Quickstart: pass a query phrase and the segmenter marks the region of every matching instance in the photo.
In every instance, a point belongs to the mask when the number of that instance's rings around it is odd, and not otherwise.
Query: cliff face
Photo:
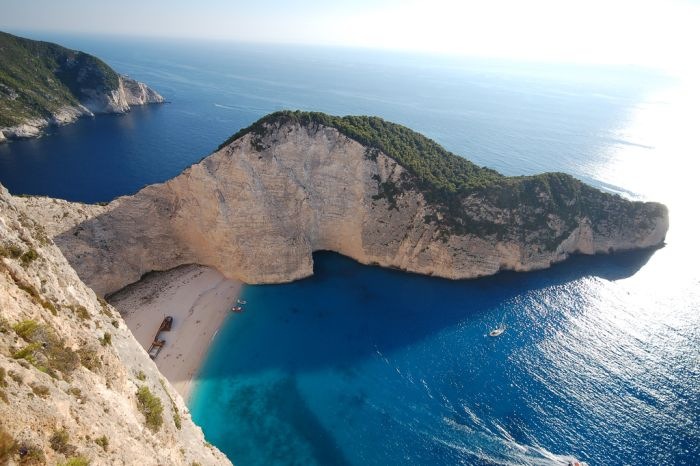
[[[129,111],[131,106],[143,105],[153,103],[163,103],[165,99],[156,92],[143,83],[134,80],[128,77],[119,75],[118,78],[118,85],[116,89],[106,91],[102,90],[85,90],[86,97],[81,103],[92,113],[125,113]]]
[[[196,263],[216,267],[222,274],[251,283],[274,283],[298,279],[312,274],[312,251],[333,250],[367,264],[375,264],[454,279],[486,276],[505,269],[523,271],[544,268],[575,253],[590,254],[649,247],[662,243],[668,227],[667,211],[661,204],[633,202],[600,192],[560,173],[510,179],[494,173],[487,187],[464,190],[449,206],[436,198],[435,192],[418,188],[422,183],[417,175],[380,150],[367,147],[326,125],[283,120],[263,124],[261,131],[245,133],[167,183],[148,186],[133,196],[122,197],[105,206],[88,206],[35,197],[20,201],[36,216],[43,217],[60,248],[85,282],[99,293],[109,293],[137,280],[148,271],[169,269],[181,264]],[[447,217],[456,211],[457,219]]]
[[[0,143],[6,139],[35,137],[41,134],[42,129],[50,125],[62,125],[70,123],[83,116],[99,113],[123,113],[129,111],[130,106],[164,102],[164,98],[144,84],[118,74],[98,58],[54,44],[26,39],[0,32]]]
[[[180,464],[231,464],[218,450],[205,442],[201,430],[193,424],[183,400],[159,373],[155,365],[132,335],[117,311],[98,297],[82,282],[42,227],[0,185],[0,464],[59,464],[70,458],[85,458],[93,464],[133,465]]]

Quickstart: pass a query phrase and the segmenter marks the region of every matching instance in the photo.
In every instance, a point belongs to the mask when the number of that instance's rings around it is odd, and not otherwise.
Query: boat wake
[[[528,445],[517,442],[501,425],[495,425],[495,430],[489,429],[480,419],[473,428],[462,424],[450,419],[443,419],[454,435],[450,435],[450,439],[432,435],[431,440],[453,450],[466,461],[477,460],[486,464],[509,465],[556,466],[575,464],[579,461],[573,456],[556,454],[538,445]]]

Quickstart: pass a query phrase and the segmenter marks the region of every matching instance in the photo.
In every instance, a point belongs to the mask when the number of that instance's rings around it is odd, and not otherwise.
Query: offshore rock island
[[[123,75],[119,75],[100,59],[85,53],[68,49],[56,44],[31,40],[0,32],[0,143],[9,139],[30,138],[40,136],[43,129],[49,126],[70,124],[82,116],[92,116],[96,114],[127,113],[131,106],[165,102],[164,98],[146,85]]]
[[[574,254],[593,254],[652,247],[663,243],[668,227],[667,207],[654,202],[634,202],[597,190],[561,172],[532,176],[507,177],[449,152],[433,141],[405,127],[374,117],[335,117],[319,113],[281,111],[269,115],[231,137],[217,151],[165,183],[148,186],[132,196],[121,197],[103,207],[42,198],[16,199],[33,218],[40,219],[83,281],[101,295],[121,289],[151,271],[171,269],[184,264],[199,264],[213,267],[228,277],[248,283],[279,283],[303,278],[313,273],[313,251],[333,250],[360,262],[453,279],[481,277],[505,270],[525,271],[545,268]]]

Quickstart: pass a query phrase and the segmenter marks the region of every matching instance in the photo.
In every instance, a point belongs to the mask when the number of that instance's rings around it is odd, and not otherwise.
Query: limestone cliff
[[[200,429],[195,426],[183,401],[134,338],[117,311],[100,298],[82,282],[44,230],[21,205],[0,186],[0,464],[61,464],[72,458],[78,465],[81,458],[95,465],[152,465],[231,464],[217,449],[206,443]]]
[[[215,267],[225,275],[251,283],[273,283],[294,280],[312,274],[312,252],[330,249],[367,264],[374,264],[453,279],[485,276],[503,270],[523,271],[544,268],[575,253],[591,254],[654,246],[663,242],[668,226],[667,208],[657,203],[632,202],[591,188],[563,173],[511,178],[475,166],[409,130],[380,120],[284,112],[267,117],[231,139],[216,152],[165,183],[148,186],[135,195],[119,198],[105,206],[89,206],[41,198],[29,198],[21,201],[34,216],[43,218],[56,242],[83,280],[99,294],[109,293],[135,281],[148,271],[169,269],[182,264],[196,263]],[[382,143],[376,135],[386,138],[401,135],[397,143]]]
[[[164,102],[164,98],[144,84],[118,74],[98,58],[54,44],[26,39],[0,32],[0,140],[35,137],[47,126],[68,124],[83,116],[91,116],[98,113],[124,113],[129,111],[130,106]]]

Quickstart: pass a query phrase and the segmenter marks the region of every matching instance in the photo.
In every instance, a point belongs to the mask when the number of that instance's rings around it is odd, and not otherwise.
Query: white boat
[[[242,305],[247,304],[247,301],[239,299],[237,299],[237,304]]]
[[[493,337],[497,337],[501,335],[505,332],[506,328],[507,327],[504,326],[497,328],[489,332],[489,336]]]

